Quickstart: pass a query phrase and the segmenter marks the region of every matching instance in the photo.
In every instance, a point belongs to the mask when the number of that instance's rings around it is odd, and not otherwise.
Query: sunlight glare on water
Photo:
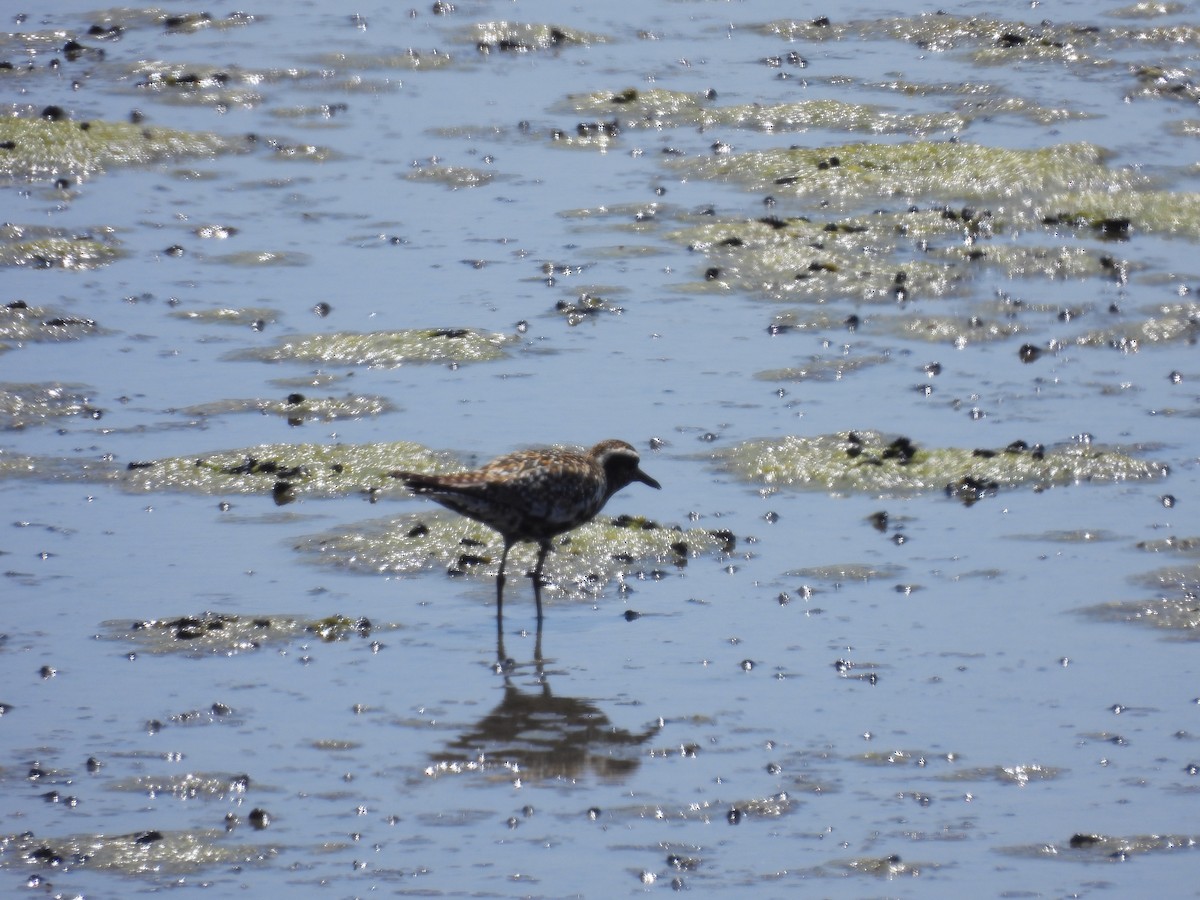
[[[108,11],[74,1],[8,16],[0,47],[12,126],[60,105],[71,123],[123,122],[252,138],[246,152],[33,175],[2,156],[6,252],[43,228],[72,239],[110,233],[122,255],[75,271],[40,244],[23,261],[3,256],[3,329],[31,309],[33,336],[0,330],[0,483],[6,516],[0,667],[0,894],[35,887],[68,897],[174,892],[612,897],[681,888],[730,896],[1181,895],[1194,884],[1197,670],[1188,605],[1196,592],[1196,221],[1196,7],[971,4],[941,14],[921,5],[861,3],[829,10],[781,2],[453,3],[230,10]],[[630,485],[603,512],[692,547],[650,560],[602,549],[621,575],[548,588],[546,626],[537,631],[530,579],[510,569],[499,636],[490,551],[475,537],[418,571],[400,571],[368,538],[385,518],[417,536],[435,512],[379,470],[349,471],[335,497],[305,491],[303,466],[240,493],[231,476],[281,465],[260,445],[372,446],[405,439],[473,466],[517,447],[630,440],[662,491]],[[949,470],[920,488],[877,491],[784,484],[786,471],[750,481],[723,460],[748,441],[844,434],[845,458],[872,432],[981,460],[1074,450],[1166,466],[1166,477],[1030,481],[948,496]],[[1095,143],[1110,202],[1017,180],[998,189],[900,170],[894,190],[847,190],[901,164],[883,150],[913,144],[1022,150]],[[370,365],[289,357],[304,339],[421,330],[511,337],[496,360]],[[220,451],[236,451],[225,490],[138,479],[167,467],[206,472]],[[819,149],[821,165],[759,173],[752,152]],[[303,416],[303,402],[379,400],[380,414]],[[550,561],[562,566],[590,551],[579,532]],[[68,398],[44,412],[30,401],[48,391]],[[23,132],[0,152],[19,158]]]

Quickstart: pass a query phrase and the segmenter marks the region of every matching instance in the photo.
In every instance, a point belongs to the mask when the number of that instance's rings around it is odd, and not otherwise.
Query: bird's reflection
[[[453,768],[483,759],[485,764],[511,766],[524,780],[579,776],[587,771],[606,779],[623,780],[639,766],[642,753],[637,749],[659,730],[653,726],[642,732],[631,732],[613,725],[603,711],[588,699],[555,696],[550,687],[542,651],[542,628],[537,629],[533,662],[515,663],[505,652],[502,620],[497,616],[497,671],[504,677],[503,700],[437,756],[437,761]]]

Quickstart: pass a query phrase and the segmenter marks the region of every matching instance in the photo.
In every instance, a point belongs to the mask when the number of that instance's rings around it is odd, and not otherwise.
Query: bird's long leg
[[[541,598],[542,575],[545,558],[550,548],[549,542],[540,542],[537,559],[533,575],[533,581],[539,631],[543,620],[543,614]]]
[[[497,587],[497,620],[499,629],[502,616],[503,590],[506,579],[505,571],[507,558],[511,545],[511,541],[505,539],[498,573],[496,581]]]

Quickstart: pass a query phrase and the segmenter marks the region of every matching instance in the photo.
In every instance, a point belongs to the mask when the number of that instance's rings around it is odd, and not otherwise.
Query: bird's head
[[[635,481],[640,482],[656,489],[661,489],[661,484],[640,469],[640,456],[633,446],[623,440],[611,439],[600,442],[590,449],[589,454],[604,470],[607,483],[607,491],[609,496]]]

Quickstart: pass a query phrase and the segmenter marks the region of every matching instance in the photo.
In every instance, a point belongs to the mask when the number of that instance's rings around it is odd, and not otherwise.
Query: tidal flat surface
[[[960,5],[746,2],[458,3],[107,8],[72,1],[6,15],[0,40],[0,193],[0,571],[0,894],[15,896],[189,895],[611,897],[689,890],[721,896],[1181,896],[1195,893],[1200,765],[1200,516],[1200,363],[1199,10],[1196,3]],[[495,537],[407,494],[388,473],[401,467],[451,471],[527,445],[592,443],[611,436],[634,442],[661,492],[631,486],[547,561],[546,626],[536,630],[529,579],[510,575],[502,630],[494,618]]]

